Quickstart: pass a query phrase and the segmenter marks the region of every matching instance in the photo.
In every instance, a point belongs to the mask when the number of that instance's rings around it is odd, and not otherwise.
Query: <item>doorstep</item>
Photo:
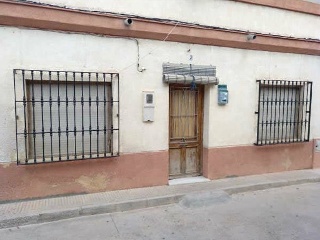
[[[202,176],[195,176],[197,177],[192,177],[180,178],[169,180],[169,184],[170,186],[174,185],[185,184],[190,184],[195,183],[208,182],[211,180]]]

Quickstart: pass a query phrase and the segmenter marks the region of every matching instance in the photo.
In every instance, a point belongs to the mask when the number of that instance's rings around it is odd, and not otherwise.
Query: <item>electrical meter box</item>
[[[224,85],[220,84],[222,85],[218,85],[218,104],[221,105],[226,105],[228,102],[228,92],[227,85]]]
[[[143,121],[146,122],[153,122],[154,120],[154,107],[155,109],[154,100],[154,92],[152,91],[144,91],[143,94]]]

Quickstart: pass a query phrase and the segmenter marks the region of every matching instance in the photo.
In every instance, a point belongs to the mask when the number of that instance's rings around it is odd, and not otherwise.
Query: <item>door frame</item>
[[[198,91],[198,100],[197,104],[198,108],[197,110],[198,118],[198,131],[197,135],[198,143],[198,153],[197,172],[193,174],[192,174],[170,175],[170,149],[174,148],[178,148],[179,143],[175,145],[178,147],[173,147],[171,146],[175,144],[170,144],[171,126],[171,120],[170,115],[172,104],[170,96],[170,91],[172,87],[183,87],[190,86],[190,84],[181,84],[171,83],[173,84],[169,84],[169,98],[168,119],[169,117],[168,131],[169,159],[168,171],[169,179],[181,178],[186,177],[199,176],[203,174],[203,138],[204,116],[204,89],[205,91],[204,85],[197,85]]]

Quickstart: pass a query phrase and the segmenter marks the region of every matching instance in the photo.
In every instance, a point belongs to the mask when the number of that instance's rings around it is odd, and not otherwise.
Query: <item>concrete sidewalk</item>
[[[304,170],[267,174],[242,177],[224,179],[198,183],[144,188],[104,192],[100,193],[69,196],[16,202],[10,203],[0,204],[0,228],[4,228],[22,225],[53,221],[82,216],[131,210],[170,204],[177,203],[187,194],[206,191],[224,191],[230,195],[243,192],[259,190],[314,182],[320,182],[320,169],[314,170]]]

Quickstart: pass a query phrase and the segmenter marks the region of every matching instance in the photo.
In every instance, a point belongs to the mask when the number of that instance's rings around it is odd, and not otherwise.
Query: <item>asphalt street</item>
[[[35,239],[48,240],[58,239],[63,240],[75,239],[84,240],[92,239],[96,240],[105,239],[148,239],[171,240],[188,239],[197,240],[201,239],[220,240],[226,239],[243,240],[320,240],[320,183],[306,184],[232,195],[214,196],[212,201],[206,200],[206,204],[179,204],[119,213],[97,215],[34,225],[24,226],[0,230],[0,240],[31,240]],[[201,202],[201,196],[193,200]]]

